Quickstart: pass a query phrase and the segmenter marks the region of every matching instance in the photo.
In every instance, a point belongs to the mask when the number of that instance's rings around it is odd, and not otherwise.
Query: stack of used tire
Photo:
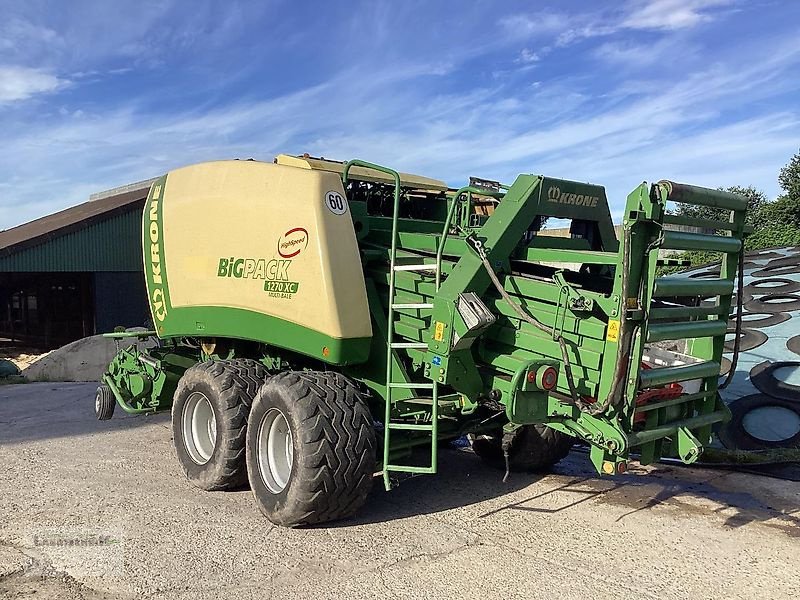
[[[0,359],[0,379],[9,379],[17,377],[20,375],[20,371],[16,364],[11,361],[7,359]]]
[[[765,251],[746,255],[745,270],[750,281],[743,289],[744,298],[742,328],[738,348],[743,355],[758,362],[749,371],[749,383],[758,391],[738,398],[728,404],[732,414],[731,421],[720,429],[719,438],[727,448],[743,450],[768,450],[800,447],[800,339],[800,334],[790,337],[773,333],[773,337],[763,330],[786,323],[800,312],[800,248],[789,248],[781,252]],[[783,349],[774,345],[778,341],[782,348],[784,338],[786,348],[797,356],[798,360],[780,360]],[[734,340],[725,344],[727,352],[733,352]],[[735,322],[732,315],[730,333],[735,334]],[[769,348],[761,348],[770,340]],[[776,331],[786,331],[785,326]]]

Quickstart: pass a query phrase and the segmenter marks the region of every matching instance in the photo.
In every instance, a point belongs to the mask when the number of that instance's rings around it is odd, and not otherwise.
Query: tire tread
[[[375,465],[376,440],[371,414],[355,385],[344,376],[336,372],[304,371],[280,373],[272,378],[269,387],[283,387],[290,395],[300,428],[297,434],[303,449],[296,457],[297,464],[290,483],[293,488],[292,503],[277,511],[271,511],[256,497],[264,513],[274,521],[287,526],[310,525],[351,517],[363,504],[371,488]],[[252,458],[249,465],[251,477],[260,476]]]

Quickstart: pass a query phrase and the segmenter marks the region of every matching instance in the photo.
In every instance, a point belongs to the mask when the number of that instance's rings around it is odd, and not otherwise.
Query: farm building
[[[110,331],[116,326],[142,326],[149,320],[141,257],[141,212],[151,182],[144,181],[94,195],[87,202],[0,232],[0,338],[21,341],[44,348],[52,348],[88,335]]]

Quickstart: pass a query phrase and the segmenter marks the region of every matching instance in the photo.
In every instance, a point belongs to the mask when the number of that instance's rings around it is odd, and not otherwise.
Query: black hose
[[[718,386],[718,390],[725,389],[732,381],[735,373],[740,352],[741,336],[743,313],[744,285],[744,243],[742,240],[738,261],[738,279],[737,302],[737,313],[733,351],[730,368],[723,383]]]
[[[622,304],[621,310],[619,340],[615,365],[615,371],[610,391],[603,403],[593,407],[592,414],[602,414],[611,406],[617,406],[624,396],[623,391],[628,379],[628,371],[630,367],[630,343],[633,336],[633,327],[625,318],[625,312],[629,296],[630,260],[630,229],[625,227],[623,237],[622,272],[621,290]]]
[[[569,386],[572,403],[581,410],[587,412],[592,410],[592,405],[583,402],[578,395],[574,380],[570,361],[567,350],[566,342],[561,335],[556,336],[554,328],[550,328],[525,311],[521,306],[517,304],[504,288],[487,258],[482,248],[473,246],[494,286],[501,296],[521,319],[548,334],[558,341],[561,351],[565,374]]]

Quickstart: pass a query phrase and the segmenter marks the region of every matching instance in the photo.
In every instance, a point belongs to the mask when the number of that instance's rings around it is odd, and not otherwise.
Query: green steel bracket
[[[133,414],[137,414],[152,413],[156,412],[156,408],[147,406],[141,407],[135,407],[129,404],[122,394],[115,381],[108,374],[104,374],[101,379],[108,386],[115,398],[118,404],[126,413]]]
[[[508,421],[517,424],[526,424],[541,423],[547,420],[549,413],[549,390],[554,386],[558,376],[559,361],[546,359],[527,362],[519,368],[512,378],[510,397],[504,399]]]
[[[121,408],[126,412],[134,414],[167,410],[171,405],[172,397],[178,381],[185,370],[197,362],[197,357],[178,352],[176,348],[154,348],[144,352],[135,346],[130,346],[117,352],[111,361],[102,379],[110,388]]]
[[[607,451],[600,447],[592,445],[590,448],[590,459],[598,474],[605,475],[610,475],[621,474],[627,471],[627,458]]]
[[[678,454],[682,461],[687,464],[692,464],[699,458],[703,451],[703,445],[693,434],[687,427],[679,427],[677,430],[677,448]]]
[[[513,433],[523,426],[522,424],[512,423],[514,422],[509,422],[504,425],[502,429],[505,434],[509,434]]]
[[[566,317],[566,311],[569,310],[576,314],[591,312],[594,307],[594,300],[582,294],[571,285],[565,281],[563,271],[557,271],[553,276],[553,280],[559,287],[559,291],[556,306],[556,312],[553,331],[553,339],[557,339],[564,331],[564,324]]]
[[[442,362],[445,366],[444,370],[444,374],[441,373],[442,367],[437,367],[439,374],[435,381],[451,385],[461,393],[471,399],[476,399],[482,392],[484,388],[484,383],[475,365],[475,362],[470,349],[451,352],[447,360]]]

